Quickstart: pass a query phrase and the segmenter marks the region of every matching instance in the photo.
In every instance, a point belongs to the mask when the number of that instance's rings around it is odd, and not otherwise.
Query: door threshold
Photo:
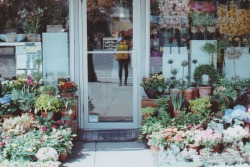
[[[78,135],[78,139],[79,141],[88,142],[125,142],[134,141],[138,139],[139,135],[139,130],[137,129],[121,129],[117,130],[118,129],[114,130],[79,130]]]

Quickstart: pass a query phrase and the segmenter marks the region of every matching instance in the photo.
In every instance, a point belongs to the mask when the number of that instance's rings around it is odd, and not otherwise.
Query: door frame
[[[133,49],[131,52],[132,56],[133,78],[133,122],[114,122],[106,123],[108,122],[102,123],[89,123],[88,120],[88,76],[87,57],[88,53],[93,53],[93,51],[89,52],[87,48],[87,0],[79,0],[79,39],[79,48],[80,56],[79,61],[80,59],[79,72],[79,107],[80,111],[84,111],[79,113],[80,118],[79,119],[79,123],[80,127],[87,130],[90,129],[127,129],[138,128],[140,121],[140,117],[139,113],[141,96],[140,87],[140,70],[141,63],[140,65],[141,55],[141,35],[140,30],[141,26],[141,22],[140,18],[141,14],[141,0],[133,0]],[[103,51],[103,53],[115,53],[115,51]]]

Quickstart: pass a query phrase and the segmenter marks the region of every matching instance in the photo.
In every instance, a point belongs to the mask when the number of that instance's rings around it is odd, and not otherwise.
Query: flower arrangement
[[[77,85],[75,82],[59,82],[57,86],[58,89],[61,94],[62,92],[65,93],[73,93],[77,91],[78,90]]]
[[[248,25],[250,24],[250,20],[248,19],[250,16],[250,11],[245,9],[238,9],[237,5],[235,4],[231,4],[229,8],[229,11],[226,5],[220,5],[218,11],[218,25],[220,33],[230,36],[241,35],[249,34],[250,32]]]
[[[35,155],[39,162],[40,161],[57,161],[58,159],[58,154],[56,150],[54,148],[50,147],[43,147],[38,150],[38,151]]]
[[[189,27],[188,22],[188,14],[190,10],[189,5],[189,0],[159,0],[160,19],[159,21],[160,27],[161,28],[165,28],[169,29],[174,28],[181,29]]]
[[[148,90],[148,89],[157,88],[158,90],[158,91],[162,92],[163,90],[166,86],[165,79],[163,75],[161,74],[156,74],[158,73],[151,75],[148,77],[143,77],[142,81],[140,85],[145,89]]]

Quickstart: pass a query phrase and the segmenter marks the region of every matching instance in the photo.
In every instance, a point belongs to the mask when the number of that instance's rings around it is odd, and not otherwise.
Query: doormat
[[[139,133],[138,129],[123,129],[121,130],[79,130],[78,135],[78,139],[79,141],[88,142],[122,142],[133,141],[138,139]]]

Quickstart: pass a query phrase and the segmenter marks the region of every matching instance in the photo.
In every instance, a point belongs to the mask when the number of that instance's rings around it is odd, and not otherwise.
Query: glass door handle
[[[132,50],[131,53],[132,53],[131,58],[132,56],[131,61],[132,61],[131,64],[132,68],[136,68],[136,63],[137,65],[136,60],[136,50]]]

